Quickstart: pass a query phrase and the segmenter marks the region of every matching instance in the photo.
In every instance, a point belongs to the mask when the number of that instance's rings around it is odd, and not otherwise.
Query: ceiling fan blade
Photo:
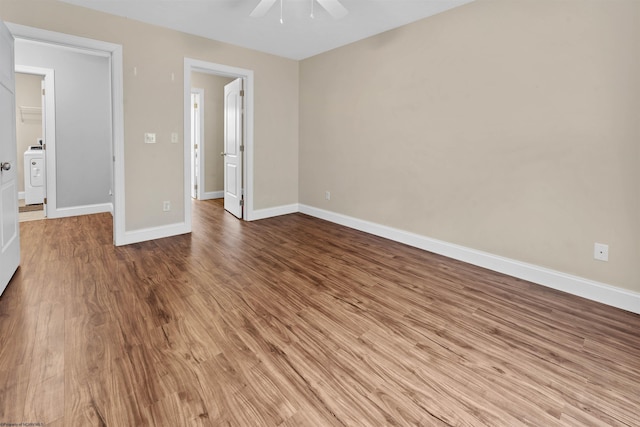
[[[276,0],[261,0],[260,2],[252,12],[251,11],[250,17],[259,17],[264,16],[271,7],[272,7]]]
[[[348,10],[337,0],[316,0],[334,19],[340,19],[348,14]]]

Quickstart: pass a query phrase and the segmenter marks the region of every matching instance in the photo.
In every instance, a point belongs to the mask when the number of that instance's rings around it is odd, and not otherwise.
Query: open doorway
[[[44,110],[42,100],[42,94],[43,76],[16,72],[15,76],[16,96],[16,136],[18,160],[17,169],[19,218],[20,222],[44,219],[45,184],[46,184],[45,176],[44,129]]]
[[[222,155],[225,151],[224,142],[224,87],[235,79],[232,78],[193,71],[191,95],[192,99],[191,127],[192,173],[192,198],[198,200],[220,199],[224,197],[224,159]]]
[[[192,89],[203,85],[198,79],[209,77],[217,82],[218,89],[212,89],[212,94],[221,99],[212,103],[224,111],[220,114],[214,114],[207,100],[207,89],[204,90],[204,102],[200,102],[201,113],[206,116],[204,129],[201,135],[201,140],[207,139],[208,133],[212,132],[218,136],[210,139],[212,144],[199,144],[200,177],[205,183],[199,199],[224,198],[225,190],[224,171],[231,156],[224,156],[229,153],[224,144],[224,129],[225,125],[224,102],[225,95],[224,87],[235,81],[240,85],[236,96],[242,96],[242,102],[234,104],[234,110],[240,113],[236,116],[225,115],[231,117],[237,131],[242,137],[242,143],[237,146],[237,158],[240,163],[240,175],[235,177],[233,183],[239,189],[237,203],[241,210],[239,217],[245,220],[251,220],[253,215],[253,71],[185,58],[184,78],[185,82],[185,141],[192,141],[185,145],[185,205],[190,225],[191,209],[191,198],[193,194],[193,158],[195,141],[191,140],[194,133],[192,118],[194,113],[192,101]],[[211,116],[211,130],[207,130],[206,122]]]
[[[114,44],[15,24],[7,24],[15,39],[15,65],[45,66],[49,62],[56,71],[56,106],[59,113],[55,121],[60,141],[71,141],[71,132],[84,132],[78,137],[74,137],[75,144],[57,144],[55,151],[50,148],[51,140],[47,141],[49,152],[46,157],[47,193],[47,216],[51,218],[109,212],[113,214],[113,225],[114,241],[116,245],[125,243],[124,216],[124,168],[123,149],[124,143],[122,69],[122,46]],[[85,99],[95,101],[95,106],[88,108],[79,108],[82,102],[70,100],[71,109],[61,107],[63,94],[81,94]],[[84,62],[83,73],[76,72],[81,68],[74,66],[76,59]],[[72,74],[62,73],[63,68],[72,70]],[[97,123],[92,123],[93,118],[105,119]],[[60,165],[60,161],[68,162],[72,166]],[[62,126],[63,122],[67,124],[65,132]],[[92,78],[100,79],[96,85]]]
[[[19,215],[19,222],[45,219],[47,215],[47,185],[46,148],[55,148],[55,102],[54,73],[53,69],[17,65],[15,70],[16,96],[16,136],[18,160],[17,166]]]
[[[108,212],[112,210],[111,194],[113,185],[111,94],[111,86],[109,57],[105,54],[97,54],[91,51],[29,40],[17,39],[15,43],[15,54],[16,70],[31,69],[35,75],[40,67],[55,70],[55,105],[51,112],[44,108],[45,113],[55,113],[55,128],[58,138],[47,138],[38,153],[30,152],[24,155],[33,157],[33,163],[46,160],[46,181],[42,175],[42,185],[37,189],[42,190],[46,183],[47,207],[47,216],[53,218]],[[31,179],[31,175],[25,175],[25,200],[27,205],[32,205],[43,200],[28,200]],[[49,97],[48,91],[44,90],[44,96]],[[30,110],[34,110],[33,106],[25,106]],[[25,173],[30,171],[25,167]]]

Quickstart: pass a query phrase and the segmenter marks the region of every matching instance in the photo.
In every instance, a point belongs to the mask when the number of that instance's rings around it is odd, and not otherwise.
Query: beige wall
[[[182,180],[183,174],[182,162],[175,160],[182,158],[183,144],[170,144],[171,132],[183,133],[183,66],[185,57],[253,70],[255,78],[254,208],[259,209],[295,203],[298,196],[297,172],[298,162],[298,62],[169,30],[51,0],[0,0],[0,20],[123,45],[124,65],[125,177],[125,227],[127,231],[180,223],[184,213]],[[157,144],[143,144],[144,132],[156,132]],[[172,212],[162,212],[163,200],[171,200]],[[132,72],[137,66],[137,76]]]
[[[18,192],[23,192],[25,187],[23,153],[32,145],[37,145],[37,140],[42,137],[42,114],[28,114],[22,115],[20,106],[36,108],[41,108],[41,85],[42,77],[35,75],[16,73],[16,117],[17,161]]]
[[[204,122],[205,168],[204,175],[205,181],[204,192],[224,191],[224,180],[223,159],[219,154],[224,151],[224,86],[235,79],[208,74],[193,72],[191,82],[193,88],[204,89]]]
[[[122,44],[124,48],[126,206],[126,229],[131,230],[180,222],[182,215],[182,168],[174,160],[182,157],[182,144],[168,144],[170,132],[182,133],[183,57],[188,57],[255,70],[255,207],[259,209],[299,202],[640,292],[640,143],[640,48],[640,2],[633,0],[598,1],[513,0],[482,0],[301,62],[292,61],[52,1],[0,0],[0,18],[6,21]],[[593,242],[610,244],[610,262],[593,261]],[[157,145],[142,144],[142,134],[153,130],[159,136]],[[173,212],[162,213],[161,200],[172,200]],[[324,201],[324,191],[332,191],[332,201]]]
[[[300,203],[332,211],[640,292],[640,2],[633,0],[600,1],[514,0],[479,0],[468,5],[300,62]],[[593,242],[610,244],[610,262],[593,260]],[[333,193],[330,201],[323,200],[326,189]]]

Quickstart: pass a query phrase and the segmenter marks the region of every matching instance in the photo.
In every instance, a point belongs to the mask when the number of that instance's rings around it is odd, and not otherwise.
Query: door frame
[[[126,244],[125,219],[124,142],[124,113],[123,80],[123,50],[121,45],[27,26],[11,23],[5,23],[16,40],[20,39],[65,47],[73,49],[79,49],[83,52],[108,57],[110,62],[112,123],[112,153],[113,159],[112,178],[113,232],[113,241],[116,246]]]
[[[234,78],[242,78],[244,82],[245,99],[244,110],[244,121],[243,125],[245,149],[243,159],[244,213],[243,220],[248,221],[254,220],[253,195],[253,184],[254,172],[253,168],[254,108],[254,75],[253,70],[245,69],[198,60],[184,57],[184,141],[191,141],[190,116],[191,73],[196,72]],[[191,193],[190,189],[191,177],[191,155],[190,144],[184,144],[184,205],[185,216],[184,220],[190,233],[192,229],[191,218]]]
[[[45,205],[45,216],[48,218],[54,218],[58,217],[57,211],[56,194],[56,159],[55,152],[56,143],[55,138],[56,134],[55,129],[55,72],[53,69],[15,64],[15,73],[35,75],[43,77],[45,88],[45,109],[43,112],[45,123],[45,135],[43,135],[46,146],[45,153],[45,197],[48,201]]]
[[[196,199],[201,200],[203,199],[205,180],[204,181],[205,172],[204,174],[205,166],[204,121],[204,89],[200,88],[191,88],[191,95],[197,95],[199,99],[197,113],[198,111],[197,122],[199,139],[197,139],[198,147],[197,149],[191,146],[192,153],[196,153],[199,167],[199,172],[197,181]],[[193,174],[193,170],[190,172]]]

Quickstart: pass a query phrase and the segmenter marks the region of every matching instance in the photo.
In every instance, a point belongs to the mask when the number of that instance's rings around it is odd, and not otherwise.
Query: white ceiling
[[[340,0],[349,12],[344,18],[335,21],[316,1],[314,5],[315,19],[310,18],[312,0],[283,0],[283,10],[284,24],[280,24],[280,0],[276,2],[265,16],[253,19],[249,15],[260,0],[62,0],[66,2],[196,35],[293,59],[300,60],[430,16],[467,3],[474,0]]]

